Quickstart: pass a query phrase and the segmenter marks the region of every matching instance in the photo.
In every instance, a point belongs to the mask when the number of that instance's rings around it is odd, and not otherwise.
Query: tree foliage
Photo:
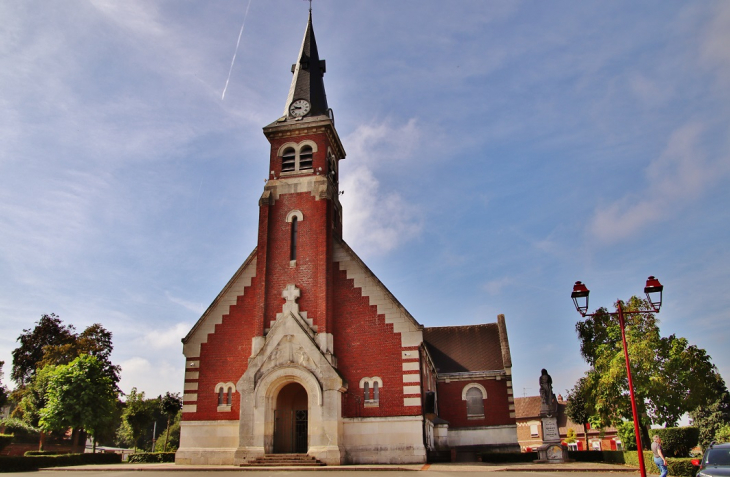
[[[42,369],[48,373],[47,379],[46,404],[40,411],[39,425],[45,430],[82,429],[95,436],[99,431],[110,423],[117,397],[117,391],[111,378],[107,375],[101,360],[94,356],[83,354],[66,365],[47,366]]]
[[[74,342],[75,330],[72,325],[65,326],[57,315],[51,314],[42,316],[33,329],[24,329],[22,334],[16,339],[20,344],[12,353],[13,361],[11,377],[21,387],[27,385],[33,378],[38,368],[38,364],[43,358],[46,347],[68,344]]]
[[[699,406],[689,414],[695,424],[699,429],[699,444],[704,450],[708,447],[712,441],[717,440],[716,433],[724,426],[730,425],[730,394],[722,377],[718,373],[712,377],[710,385],[713,386],[716,399],[708,404]]]
[[[167,447],[170,434],[170,422],[179,412],[182,408],[183,401],[179,394],[180,393],[173,393],[167,392],[161,399],[161,410],[167,417],[167,424],[165,434],[165,443],[163,448],[163,452],[167,452]],[[178,426],[178,434],[179,432],[179,424]]]
[[[0,361],[0,407],[4,406],[7,402],[8,398],[8,392],[7,388],[2,382],[4,375],[2,370],[4,363],[4,361]]]
[[[634,297],[623,305],[625,313],[625,326],[627,346],[632,366],[632,374],[637,406],[645,438],[648,437],[648,427],[652,424],[674,426],[684,414],[717,399],[716,389],[708,385],[708,379],[718,374],[716,368],[705,351],[674,335],[664,338],[660,336],[658,321],[652,313],[642,311],[650,308],[644,300]],[[609,315],[606,309],[601,308],[595,314],[575,324],[581,343],[581,353],[592,369],[586,373],[585,382],[588,396],[594,407],[594,415],[600,418],[601,424],[618,426],[622,421],[632,419],[628,383],[619,322],[617,317]]]
[[[65,325],[56,314],[42,316],[33,329],[25,329],[17,340],[21,344],[12,352],[13,360],[12,377],[21,388],[31,382],[36,372],[48,365],[67,365],[82,354],[94,356],[102,363],[105,374],[113,381],[115,388],[119,381],[120,367],[112,364],[110,357],[113,349],[112,338],[112,333],[104,328],[100,323],[93,324],[78,335],[73,325]]]
[[[140,439],[147,429],[147,426],[154,421],[155,415],[155,410],[145,398],[145,392],[138,393],[136,387],[132,389],[126,400],[125,408],[122,414],[122,418],[124,425],[121,431],[125,438],[136,448],[137,448]],[[157,408],[159,409],[159,403],[155,403]]]
[[[582,377],[568,394],[565,410],[566,415],[574,422],[583,426],[586,450],[588,447],[588,439],[587,426],[590,422],[591,418],[594,413],[594,409],[591,403],[588,386],[587,377]]]

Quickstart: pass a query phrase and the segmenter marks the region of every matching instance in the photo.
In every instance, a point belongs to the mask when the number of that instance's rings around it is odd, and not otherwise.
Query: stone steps
[[[295,466],[304,466],[308,467],[317,466],[324,466],[325,464],[313,457],[306,454],[267,454],[252,461],[246,464],[241,464],[242,467],[272,467]]]

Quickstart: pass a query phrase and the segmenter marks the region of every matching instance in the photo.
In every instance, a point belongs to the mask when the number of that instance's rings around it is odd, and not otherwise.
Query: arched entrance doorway
[[[274,412],[274,453],[307,453],[308,449],[308,394],[301,384],[293,382],[286,385],[279,391],[276,400],[276,406]]]

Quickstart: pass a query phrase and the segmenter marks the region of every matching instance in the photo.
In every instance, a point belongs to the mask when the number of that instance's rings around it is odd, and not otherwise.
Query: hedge
[[[14,437],[12,434],[0,434],[0,450],[4,449],[5,447],[11,443]]]
[[[151,463],[174,462],[175,458],[175,452],[156,452],[154,453],[138,453],[130,455],[128,459],[128,463]]]
[[[54,451],[52,450],[46,451],[33,450],[29,451],[25,451],[24,456],[28,457],[33,456],[56,455],[62,454],[58,451]]]
[[[83,454],[73,454],[51,455],[20,457],[21,456],[4,457],[0,457],[0,472],[13,472],[32,471],[42,468],[98,464],[114,464],[121,463],[122,456],[120,454],[102,453],[85,453]]]
[[[668,473],[670,476],[685,477],[694,477],[699,469],[691,464],[691,458],[667,458]],[[652,452],[648,451],[643,452],[645,467],[648,474],[660,474],[659,470],[654,462]],[[628,451],[624,453],[625,464],[638,467],[638,453],[634,451]]]
[[[570,459],[580,462],[604,462],[614,464],[625,464],[624,451],[569,451],[568,455]]]
[[[692,449],[698,445],[699,433],[699,428],[695,427],[679,427],[677,428],[666,428],[650,429],[649,432],[651,439],[657,434],[661,439],[664,452],[666,457],[687,457]]]

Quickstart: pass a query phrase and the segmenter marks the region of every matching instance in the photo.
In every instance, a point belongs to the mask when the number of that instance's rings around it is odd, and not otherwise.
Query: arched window
[[[298,216],[293,216],[291,222],[291,231],[290,254],[290,261],[296,260],[297,250],[298,221]]]
[[[313,153],[312,146],[306,145],[301,148],[300,152],[299,165],[299,170],[312,169],[312,165]]]
[[[218,404],[219,406],[224,405],[224,391],[223,387],[220,387],[218,393]]]
[[[282,157],[282,172],[288,172],[295,171],[296,165],[296,154],[295,149],[290,147],[284,150]]]
[[[227,393],[227,405],[232,405],[232,389],[233,388],[229,387]]]
[[[373,401],[379,402],[379,385],[378,381],[374,381],[373,386]]]
[[[484,396],[482,392],[479,388],[475,387],[470,387],[466,392],[467,416],[470,417],[484,417]]]
[[[368,382],[365,382],[364,385],[364,399],[365,401],[369,401],[370,399],[370,387]]]

